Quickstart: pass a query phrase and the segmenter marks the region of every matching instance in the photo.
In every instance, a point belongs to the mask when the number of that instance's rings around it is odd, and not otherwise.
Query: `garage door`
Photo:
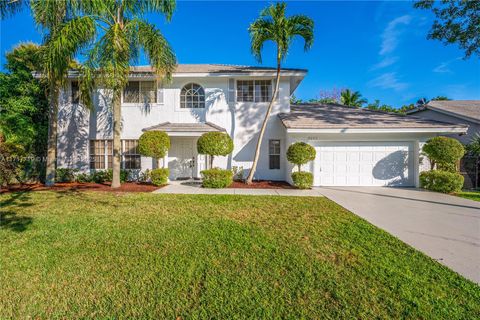
[[[358,142],[338,143],[321,144],[323,145],[316,147],[317,155],[314,165],[315,179],[315,185],[320,186],[414,186],[413,171],[413,144],[408,142]]]

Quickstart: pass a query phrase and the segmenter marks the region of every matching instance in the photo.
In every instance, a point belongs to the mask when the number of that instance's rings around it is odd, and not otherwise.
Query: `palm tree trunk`
[[[58,107],[58,87],[54,84],[50,85],[49,118],[48,134],[47,149],[46,172],[46,176],[45,183],[46,186],[53,186],[55,182],[56,161],[57,135],[57,129]]]
[[[120,179],[121,149],[121,97],[121,91],[115,88],[113,98],[113,158],[112,162],[113,166],[113,173],[111,187],[114,188],[119,188],[121,185]]]
[[[265,118],[260,131],[258,139],[254,158],[251,169],[247,178],[246,181],[247,184],[251,184],[254,176],[259,159],[262,141],[270,115],[273,105],[278,93],[279,86],[280,80],[281,62],[281,58],[279,49],[277,47],[277,71],[275,88],[272,97],[265,115]]]

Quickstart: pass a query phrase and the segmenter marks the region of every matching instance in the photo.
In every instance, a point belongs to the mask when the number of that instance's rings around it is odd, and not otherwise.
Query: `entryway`
[[[170,171],[170,180],[182,180],[196,178],[200,178],[200,171],[205,169],[205,156],[197,154],[197,137],[171,137],[171,146],[168,153],[168,167]]]

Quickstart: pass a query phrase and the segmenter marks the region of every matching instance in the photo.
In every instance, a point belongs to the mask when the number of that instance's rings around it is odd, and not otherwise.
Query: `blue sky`
[[[315,43],[310,51],[304,53],[302,40],[295,41],[284,63],[286,67],[306,68],[310,71],[295,93],[297,97],[305,99],[317,97],[321,91],[343,88],[358,90],[370,101],[378,100],[398,107],[404,104],[415,102],[418,98],[444,95],[454,99],[480,99],[480,63],[477,56],[463,61],[463,52],[454,45],[445,46],[438,41],[425,39],[434,17],[429,11],[413,9],[410,2],[403,1],[373,2],[348,2],[297,1],[288,3],[287,14],[307,13],[315,22]],[[215,63],[249,65],[259,65],[251,55],[249,45],[248,25],[257,17],[260,10],[270,2],[248,1],[241,2],[197,1],[193,2],[179,1],[172,21],[166,24],[163,17],[151,15],[146,17],[161,29],[175,50],[179,63]],[[1,62],[3,71],[4,53],[20,42],[27,41],[41,42],[42,32],[35,28],[29,10],[1,22]],[[266,45],[263,54],[263,66],[275,66],[273,45]]]

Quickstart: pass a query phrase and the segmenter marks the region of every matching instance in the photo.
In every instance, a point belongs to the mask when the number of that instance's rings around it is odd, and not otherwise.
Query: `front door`
[[[171,137],[171,147],[169,151],[169,161],[168,165],[170,172],[170,179],[173,180],[193,178],[197,177],[197,164],[196,139],[189,137]]]

